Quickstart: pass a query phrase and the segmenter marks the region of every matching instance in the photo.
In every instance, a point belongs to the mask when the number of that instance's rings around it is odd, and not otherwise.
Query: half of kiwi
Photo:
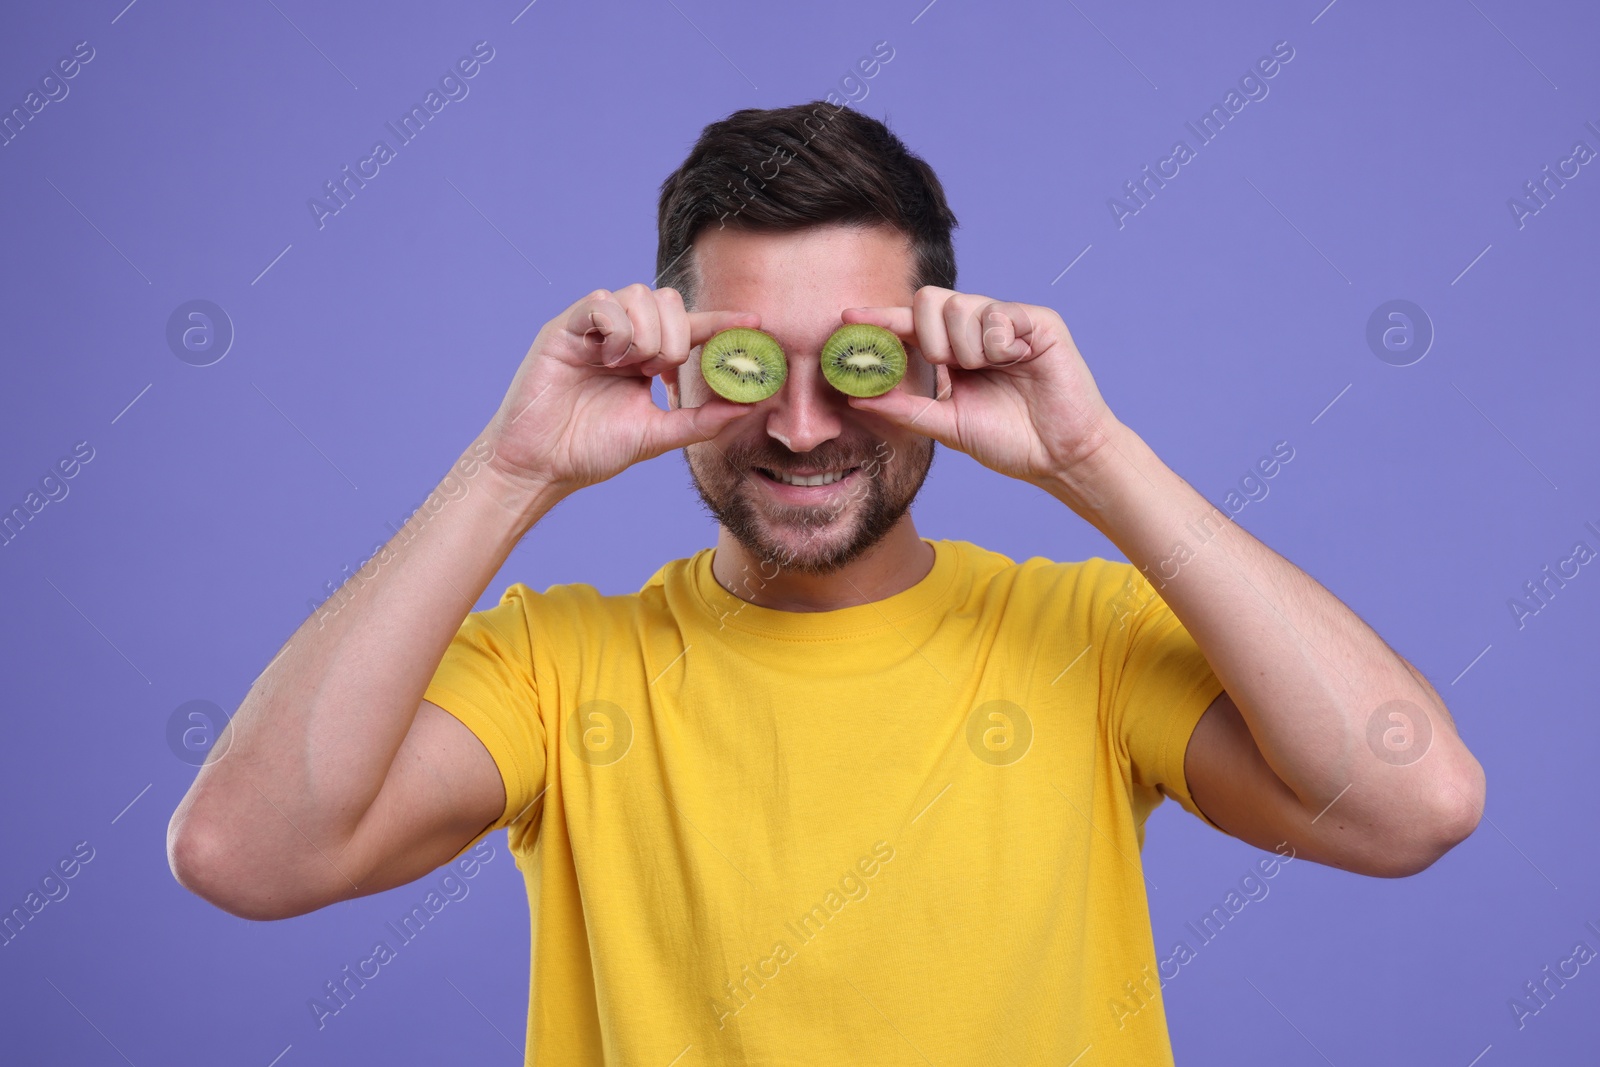
[[[821,350],[821,366],[825,379],[838,390],[848,395],[862,398],[877,396],[887,392],[902,380],[906,371],[907,357],[903,344],[897,335],[882,327],[865,323],[845,325],[833,333]]]
[[[731,328],[715,334],[703,346],[701,356],[701,372],[708,386],[719,395],[735,402],[754,403],[775,395],[787,378],[787,360],[781,345],[769,333],[753,328]]]

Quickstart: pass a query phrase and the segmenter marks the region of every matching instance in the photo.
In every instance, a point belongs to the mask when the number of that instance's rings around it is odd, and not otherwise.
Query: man
[[[279,919],[415,880],[504,825],[535,910],[527,1063],[1171,1064],[1140,859],[1146,816],[1167,795],[1220,831],[1275,853],[1387,878],[1420,872],[1474,829],[1483,805],[1484,777],[1429,683],[1329,592],[1214,509],[1111,413],[1055,311],[956,291],[951,214],[934,173],[876,120],[821,102],[713,122],[660,192],[658,265],[668,285],[592,291],[541,329],[497,412],[429,502],[340,596],[303,625],[253,687],[171,822],[171,865],[182,884],[238,916]],[[715,547],[664,564],[636,595],[603,596],[586,584],[507,588],[496,608],[468,613],[516,544],[560,499],[673,448],[683,448],[697,491],[720,525]],[[1012,560],[967,542],[921,538],[908,512],[939,442],[1050,494],[1105,534],[1132,562]],[[729,326],[760,326],[785,346],[790,376],[776,396],[746,406],[713,395],[698,371],[697,346]],[[911,360],[905,381],[877,399],[850,399],[825,382],[817,354],[831,331],[852,322],[877,323],[905,339]],[[653,530],[643,514],[618,516],[645,545]],[[842,473],[828,485],[788,485],[796,476]],[[663,379],[670,409],[652,401],[651,377]]]

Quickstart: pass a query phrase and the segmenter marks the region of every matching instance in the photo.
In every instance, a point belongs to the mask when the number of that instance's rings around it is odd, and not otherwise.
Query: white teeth
[[[833,483],[844,477],[847,471],[841,471],[811,476],[795,476],[779,471],[769,471],[778,480],[788,484],[800,486],[819,486]]]

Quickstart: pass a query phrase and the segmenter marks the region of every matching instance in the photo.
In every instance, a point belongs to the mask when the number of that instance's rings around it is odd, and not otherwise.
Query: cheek
[[[735,474],[724,459],[719,442],[714,440],[697,442],[685,447],[690,462],[703,481],[707,481],[713,484],[727,479]]]
[[[893,453],[880,463],[871,492],[886,500],[902,498],[917,492],[930,466],[935,442],[931,439],[917,435],[895,443]]]

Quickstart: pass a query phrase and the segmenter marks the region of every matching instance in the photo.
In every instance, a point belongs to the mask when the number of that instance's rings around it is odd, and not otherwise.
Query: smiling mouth
[[[840,468],[835,470],[806,475],[796,474],[791,472],[757,467],[756,471],[768,480],[785,485],[806,487],[828,485],[839,481],[858,469],[857,467]]]

